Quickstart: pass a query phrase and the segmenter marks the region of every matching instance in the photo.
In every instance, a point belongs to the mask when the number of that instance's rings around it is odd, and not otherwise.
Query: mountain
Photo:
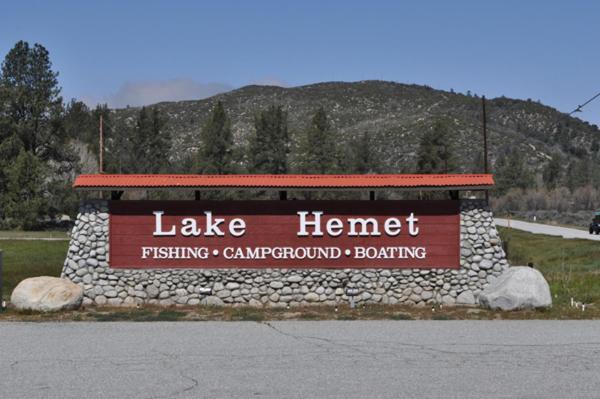
[[[167,119],[165,129],[169,130],[174,141],[171,158],[175,164],[197,149],[200,130],[215,103],[221,100],[230,116],[236,144],[245,145],[253,128],[253,119],[256,112],[273,104],[280,105],[288,112],[290,131],[295,142],[318,107],[324,107],[344,142],[366,132],[371,137],[371,141],[385,172],[407,173],[415,171],[416,150],[420,136],[439,119],[444,119],[456,133],[455,145],[461,172],[482,172],[482,103],[479,97],[434,89],[426,86],[410,85],[384,81],[362,81],[357,82],[329,82],[289,88],[251,85],[202,100],[159,103],[155,105]],[[598,127],[536,102],[500,97],[486,100],[490,161],[492,165],[499,157],[512,151],[523,152],[527,165],[540,179],[542,169],[555,155],[567,160],[595,156],[598,149]],[[139,108],[114,109],[115,120],[133,124]]]

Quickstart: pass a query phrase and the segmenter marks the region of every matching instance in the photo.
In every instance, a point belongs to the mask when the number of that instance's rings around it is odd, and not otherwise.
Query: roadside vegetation
[[[49,239],[56,240],[60,239],[65,240],[69,240],[69,232],[67,231],[56,230],[48,231],[34,231],[12,230],[0,230],[0,240],[23,239]],[[0,242],[0,250],[2,244]]]
[[[595,241],[570,239],[529,233],[507,228],[499,228],[502,239],[508,247],[508,257],[511,265],[526,265],[531,262],[539,270],[543,273],[550,285],[555,307],[561,307],[570,306],[571,298],[582,303],[591,304],[590,309],[600,309],[600,243]]]
[[[60,276],[62,268],[66,255],[68,247],[68,241],[21,240],[0,240],[0,249],[3,253],[3,264],[4,290],[3,295],[5,299],[9,298],[12,291],[17,284],[24,279],[37,276]]]

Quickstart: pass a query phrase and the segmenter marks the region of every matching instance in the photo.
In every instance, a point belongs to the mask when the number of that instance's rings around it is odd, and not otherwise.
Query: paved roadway
[[[512,220],[499,218],[495,218],[496,225],[505,227],[509,227],[510,222],[510,227],[516,229],[538,234],[543,234],[555,236],[560,236],[566,238],[574,238],[598,241],[600,241],[600,235],[592,235],[586,230],[581,230],[558,226]]]
[[[600,391],[600,321],[306,321],[261,323],[248,322],[62,323],[0,323],[0,398],[7,398],[354,398],[599,398]]]

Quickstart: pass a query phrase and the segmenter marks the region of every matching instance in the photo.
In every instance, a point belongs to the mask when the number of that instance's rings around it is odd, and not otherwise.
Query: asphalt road
[[[317,321],[259,323],[250,322],[106,323],[0,323],[0,398],[7,398],[365,398],[598,398],[600,394],[600,321]]]
[[[592,235],[587,231],[564,227],[535,223],[526,222],[513,220],[509,220],[500,218],[495,218],[496,225],[506,227],[510,227],[516,229],[538,234],[543,234],[555,236],[559,236],[565,238],[574,238],[598,241],[600,241],[600,235]]]

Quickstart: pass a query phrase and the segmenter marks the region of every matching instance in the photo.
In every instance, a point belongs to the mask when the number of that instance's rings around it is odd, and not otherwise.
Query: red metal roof
[[[215,188],[261,188],[284,189],[355,189],[362,188],[367,189],[390,188],[433,189],[438,188],[449,189],[453,188],[472,189],[489,188],[494,185],[493,175],[489,174],[392,174],[370,175],[206,175],[162,174],[145,175],[137,174],[89,174],[77,176],[73,185],[77,189],[97,189],[111,190],[161,188],[202,188],[206,189]]]

